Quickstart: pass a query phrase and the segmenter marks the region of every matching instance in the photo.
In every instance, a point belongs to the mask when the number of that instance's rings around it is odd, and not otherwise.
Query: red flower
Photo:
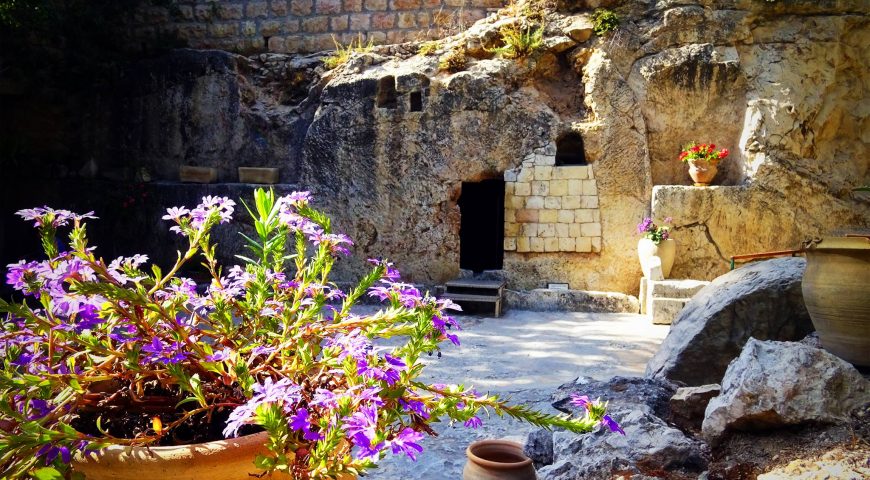
[[[695,145],[697,146],[692,147],[691,151],[696,153],[700,151],[700,146]]]
[[[729,151],[727,148],[723,148],[719,153],[718,155],[720,159],[724,158],[728,156],[730,152]]]

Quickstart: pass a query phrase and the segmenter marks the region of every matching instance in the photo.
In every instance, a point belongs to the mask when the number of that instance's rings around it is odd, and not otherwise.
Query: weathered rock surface
[[[669,401],[670,413],[669,421],[684,431],[695,433],[699,433],[701,429],[706,409],[711,399],[719,395],[721,391],[721,386],[717,384],[713,384],[695,387],[680,387]]]
[[[553,464],[554,449],[553,434],[552,430],[543,429],[539,429],[528,434],[524,443],[523,450],[526,455],[531,458],[536,469],[540,469],[544,466]]]
[[[587,396],[592,399],[599,398],[609,402],[610,408],[623,407],[629,408],[636,407],[643,407],[649,409],[652,413],[661,417],[667,417],[669,409],[668,401],[676,392],[677,386],[666,380],[640,377],[629,377],[615,376],[606,381],[598,381],[588,377],[579,377],[568,383],[561,385],[552,395],[553,407],[566,413],[581,414],[581,410],[571,404],[571,395],[575,393]]]
[[[601,245],[583,252],[504,252],[504,269],[509,288],[526,290],[566,281],[573,289],[635,293],[640,272],[634,253],[634,226],[645,214],[674,217],[678,251],[673,277],[709,279],[724,272],[728,255],[795,247],[804,239],[842,228],[870,227],[870,197],[851,193],[850,188],[870,182],[867,67],[870,62],[870,4],[863,0],[766,2],[755,0],[655,1],[590,0],[557,3],[558,11],[545,10],[546,52],[517,60],[498,59],[484,49],[500,45],[500,26],[518,22],[509,9],[472,26],[469,32],[440,40],[436,55],[417,55],[414,44],[380,47],[328,73],[319,66],[319,58],[266,54],[246,58],[214,51],[182,51],[135,66],[114,88],[100,88],[99,107],[83,114],[80,157],[69,160],[68,178],[94,160],[96,175],[111,178],[114,170],[149,170],[151,178],[170,181],[181,164],[218,167],[220,182],[234,181],[237,165],[279,167],[282,181],[317,192],[318,204],[335,217],[334,226],[356,240],[354,259],[336,267],[336,280],[352,280],[366,270],[365,257],[390,257],[413,283],[442,283],[458,274],[462,183],[501,178],[531,155],[556,155],[558,141],[569,131],[582,134],[586,159],[595,171]],[[691,140],[716,143],[733,151],[721,168],[720,188],[690,188],[677,154]],[[590,34],[584,18],[596,7],[614,8],[622,20],[619,29],[606,37]],[[469,49],[469,63],[463,71],[447,72],[437,68],[441,55],[453,48]],[[142,234],[132,251],[150,251],[156,241]],[[165,208],[167,199],[151,197]],[[31,103],[17,98],[23,110]]]
[[[539,469],[540,479],[611,478],[615,473],[650,474],[657,471],[681,472],[696,475],[703,470],[708,460],[708,453],[705,445],[670,426],[662,419],[669,415],[668,402],[678,387],[665,380],[636,377],[613,377],[606,381],[596,381],[587,377],[581,377],[559,387],[553,395],[553,407],[568,414],[583,415],[582,410],[571,404],[571,394],[576,393],[607,401],[610,414],[618,421],[626,432],[625,437],[600,428],[590,434],[578,435],[567,432],[555,432],[552,436],[552,465]],[[547,452],[547,448],[538,445],[545,437],[535,436],[526,442],[537,446],[533,451]]]
[[[848,421],[852,412],[870,401],[870,383],[851,365],[826,351],[796,342],[762,341],[750,338],[739,357],[728,368],[722,382],[722,393],[708,404],[703,425],[703,435],[712,441],[717,441],[729,430],[761,430],[806,423],[835,423]]]
[[[798,341],[814,330],[802,298],[801,281],[806,262],[803,258],[781,258],[746,265],[719,277],[695,295],[684,308],[674,322],[668,335],[656,354],[647,365],[647,375],[684,383],[692,386],[719,383],[729,363],[740,354],[747,339]]]
[[[543,480],[596,479],[611,479],[615,474],[652,475],[656,472],[667,471],[672,475],[689,474],[696,476],[705,469],[708,461],[706,445],[685,435],[645,409],[638,407],[617,407],[611,409],[611,414],[618,419],[625,432],[625,437],[600,427],[590,434],[578,435],[567,432],[557,432],[553,433],[554,449],[554,463],[538,470],[538,475]]]

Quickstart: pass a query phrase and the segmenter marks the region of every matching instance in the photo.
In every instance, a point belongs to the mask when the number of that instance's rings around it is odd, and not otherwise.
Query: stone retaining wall
[[[601,252],[601,224],[597,186],[591,165],[578,166],[574,165],[555,166],[555,155],[534,154],[526,158],[520,168],[505,172],[505,234],[504,247],[506,251],[527,252]]]
[[[333,39],[345,45],[361,37],[365,41],[371,40],[376,44],[392,44],[443,37],[459,30],[486,16],[488,10],[503,7],[504,0],[249,0],[227,1],[179,0],[168,6],[149,6],[136,15],[135,37],[144,39],[176,36],[193,48],[214,48],[236,52],[259,52],[266,51],[282,53],[313,52],[333,49],[335,45]]]

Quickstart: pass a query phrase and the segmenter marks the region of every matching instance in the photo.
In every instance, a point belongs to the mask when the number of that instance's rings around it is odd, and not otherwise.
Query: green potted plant
[[[714,144],[708,144],[691,142],[684,147],[679,158],[681,161],[689,164],[689,174],[693,181],[695,186],[709,186],[718,171],[718,166],[719,162],[728,156],[730,152],[726,147],[717,151]]]
[[[329,217],[312,208],[306,191],[278,197],[273,192],[257,189],[249,211],[256,234],[245,238],[250,251],[241,265],[225,268],[219,264],[210,230],[232,220],[235,203],[228,198],[208,196],[195,208],[173,207],[164,216],[185,245],[174,264],[164,270],[140,254],[105,262],[88,243],[85,221],[96,217],[43,207],[18,212],[36,225],[47,259],[10,264],[5,277],[21,298],[15,301],[0,300],[0,312],[4,313],[0,343],[0,478],[77,479],[133,478],[220,479],[248,478],[249,474],[301,479],[354,478],[389,453],[415,457],[423,451],[418,440],[434,432],[430,425],[441,420],[478,427],[482,410],[519,418],[537,425],[585,433],[600,423],[619,430],[599,401],[581,419],[546,415],[461,385],[423,382],[421,357],[438,350],[445,340],[458,344],[459,323],[448,314],[457,307],[448,300],[439,300],[400,280],[399,272],[388,261],[371,259],[372,270],[353,288],[344,292],[328,280],[330,271],[352,244],[348,237],[333,232]],[[197,258],[212,277],[209,286],[198,285],[177,273]],[[376,298],[384,304],[376,313],[361,314],[353,307],[364,295]],[[61,227],[71,227],[63,250],[56,238]],[[403,339],[392,347],[377,347],[379,338]]]

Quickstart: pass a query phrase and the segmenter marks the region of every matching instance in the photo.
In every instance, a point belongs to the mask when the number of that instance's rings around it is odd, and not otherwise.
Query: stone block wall
[[[234,52],[249,53],[253,52],[302,53],[330,50],[335,47],[333,39],[345,45],[360,38],[378,44],[392,44],[443,37],[459,30],[486,16],[489,10],[503,7],[504,0],[234,0],[225,1],[179,0],[168,6],[150,6],[137,13],[135,36],[142,39],[176,37],[192,48],[215,48]]]
[[[597,186],[591,165],[556,166],[554,155],[533,154],[525,158],[520,168],[505,172],[505,229],[504,250],[521,253],[534,252],[568,252],[597,253],[601,251],[601,224]]]

